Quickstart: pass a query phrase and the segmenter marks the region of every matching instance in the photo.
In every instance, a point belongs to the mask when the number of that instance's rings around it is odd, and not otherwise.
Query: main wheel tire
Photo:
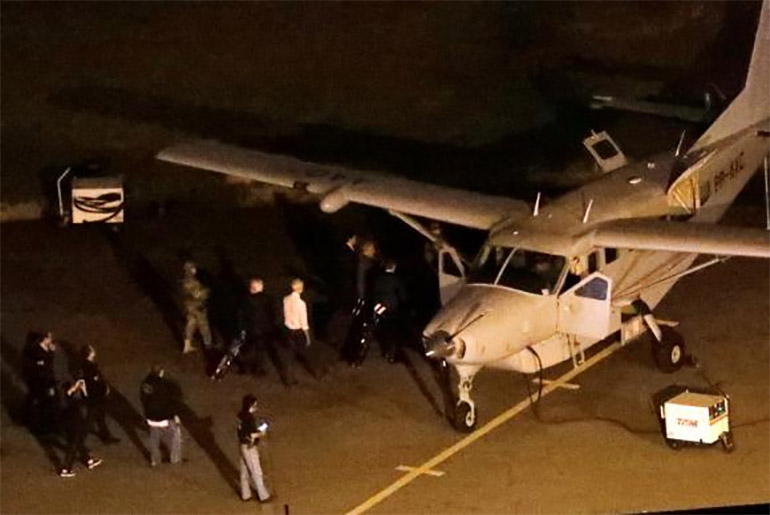
[[[677,451],[681,450],[682,446],[682,445],[681,441],[673,439],[666,438],[666,442],[668,446],[672,449]]]
[[[477,421],[477,411],[468,403],[463,401],[457,404],[455,411],[454,426],[459,431],[465,433],[470,433],[475,429]]]
[[[656,364],[660,370],[666,373],[672,373],[677,371],[682,367],[685,357],[685,347],[683,337],[669,326],[661,326],[662,336],[662,340],[659,342],[652,336],[653,356]]]

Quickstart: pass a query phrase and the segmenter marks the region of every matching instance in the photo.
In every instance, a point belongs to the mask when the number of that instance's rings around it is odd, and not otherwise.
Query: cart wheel
[[[731,432],[723,432],[719,438],[723,446],[723,448],[726,453],[731,453],[734,449],[734,443]]]
[[[666,442],[668,446],[672,449],[677,451],[681,450],[682,446],[682,444],[680,440],[666,438]]]
[[[662,341],[659,342],[653,338],[653,353],[656,364],[660,370],[666,373],[672,373],[678,371],[682,366],[684,362],[684,341],[681,335],[670,327],[666,326],[661,327],[662,333]]]

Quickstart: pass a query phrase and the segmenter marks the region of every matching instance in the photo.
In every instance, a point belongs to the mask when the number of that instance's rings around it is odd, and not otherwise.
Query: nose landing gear
[[[458,369],[460,376],[458,388],[459,399],[455,407],[453,421],[454,428],[461,432],[470,433],[475,429],[477,421],[477,413],[475,404],[470,397],[470,392],[472,388],[472,381],[476,371],[469,373],[465,370]]]

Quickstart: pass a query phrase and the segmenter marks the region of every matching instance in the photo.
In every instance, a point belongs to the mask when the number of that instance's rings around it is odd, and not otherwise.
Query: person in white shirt
[[[307,351],[311,344],[310,330],[308,320],[307,306],[301,295],[305,289],[302,279],[296,278],[291,281],[291,293],[285,296],[283,300],[284,325],[287,332],[286,340],[289,347],[294,353],[297,360],[301,362],[311,375],[317,379],[321,377],[309,360]],[[293,379],[293,375],[289,370],[288,375],[292,384],[297,381]]]

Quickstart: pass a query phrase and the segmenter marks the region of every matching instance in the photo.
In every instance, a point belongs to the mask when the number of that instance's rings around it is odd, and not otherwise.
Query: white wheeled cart
[[[659,399],[659,415],[667,444],[674,449],[679,449],[682,445],[691,444],[703,444],[708,445],[721,442],[725,451],[729,453],[733,450],[733,441],[729,421],[729,398],[723,394],[700,393],[685,389],[669,397]]]
[[[117,176],[87,177],[72,177],[69,182],[71,202],[65,202],[62,183],[72,170],[69,166],[57,181],[57,190],[59,205],[59,215],[63,223],[81,224],[92,223],[121,224],[124,220],[124,202],[125,198],[122,178]]]

